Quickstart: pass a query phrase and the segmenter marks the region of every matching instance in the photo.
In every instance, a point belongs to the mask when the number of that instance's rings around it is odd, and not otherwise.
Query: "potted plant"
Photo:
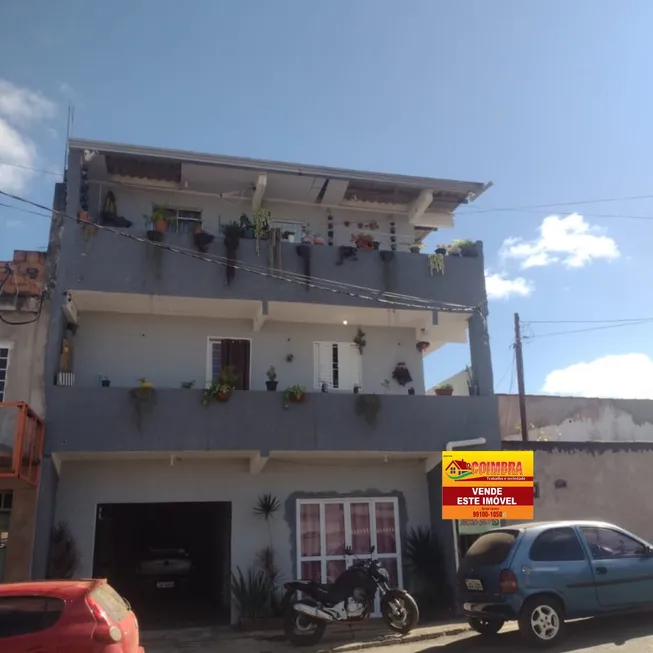
[[[195,383],[195,381],[193,380],[191,381],[185,381],[181,383],[181,388],[184,389],[191,389],[194,387]]]
[[[223,367],[217,380],[213,381],[204,391],[202,401],[203,405],[207,405],[213,401],[222,402],[228,402],[236,386],[236,382],[238,378],[232,365]]]
[[[294,232],[290,231],[284,231],[282,235],[282,239],[287,241],[291,243],[295,243],[295,236]]]
[[[408,369],[404,362],[399,362],[395,367],[392,373],[392,377],[399,385],[403,387],[412,382],[412,378]]]
[[[411,246],[410,247],[410,252],[413,253],[418,254],[420,253],[422,248],[423,248],[423,245],[419,243],[416,243]]]
[[[169,226],[175,219],[168,216],[163,208],[155,206],[151,214],[149,215],[144,214],[143,217],[147,224],[152,226],[154,232],[160,234],[165,234]]]
[[[475,242],[470,239],[459,239],[453,241],[452,246],[456,248],[460,251],[460,256],[465,257],[478,257],[478,252],[477,247]]]
[[[447,254],[447,246],[442,244],[439,244],[436,248],[434,252],[436,254],[441,255],[443,256]]]
[[[101,383],[101,387],[110,387],[111,383],[110,379],[105,375],[100,376]]]
[[[268,381],[266,381],[266,386],[268,391],[276,391],[278,386],[277,375],[274,366],[270,366],[267,372]]]
[[[418,352],[423,354],[429,347],[430,343],[426,341],[420,341],[416,343],[416,348]]]
[[[213,242],[214,236],[204,231],[200,222],[195,227],[193,234],[193,241],[196,249],[201,253],[207,253],[209,245]]]
[[[370,234],[359,233],[357,234],[352,234],[351,239],[355,244],[358,249],[367,250],[374,250],[374,237]]]
[[[241,234],[243,238],[250,239],[255,239],[255,231],[252,222],[247,214],[242,213],[239,219],[239,223],[241,230]]]
[[[266,238],[270,227],[271,214],[269,210],[260,208],[253,213],[253,221],[256,243],[256,251],[259,255],[259,240]]]
[[[460,247],[459,247],[453,243],[447,247],[447,255],[449,256],[458,257],[462,256],[462,253]]]
[[[359,394],[360,388],[358,384],[355,384],[353,388],[353,393],[355,394]]]
[[[305,397],[305,389],[300,386],[296,384],[285,389],[283,395],[285,400],[292,403],[300,403],[304,401]]]
[[[444,383],[439,385],[435,387],[435,394],[439,396],[451,396],[453,393],[453,386],[448,383]]]
[[[444,274],[444,267],[445,259],[444,254],[434,253],[428,255],[427,259],[430,272],[430,275],[433,276],[437,273],[440,274]]]
[[[357,347],[361,356],[366,345],[365,334],[359,326],[356,335],[353,340],[353,345],[354,343]]]

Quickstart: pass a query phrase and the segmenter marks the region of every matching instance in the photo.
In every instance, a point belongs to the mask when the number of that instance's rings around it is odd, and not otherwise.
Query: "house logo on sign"
[[[448,477],[455,480],[463,478],[472,475],[472,468],[471,464],[466,462],[463,460],[454,460],[446,467],[445,471]]]

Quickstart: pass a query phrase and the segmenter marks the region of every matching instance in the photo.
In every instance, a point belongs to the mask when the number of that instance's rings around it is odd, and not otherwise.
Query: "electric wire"
[[[631,321],[586,328],[584,329],[576,329],[559,331],[540,334],[535,333],[531,335],[524,335],[523,340],[531,341],[546,337],[566,335],[591,332],[596,331],[634,326],[638,326],[646,324],[653,324],[653,319],[643,319],[638,321]]]

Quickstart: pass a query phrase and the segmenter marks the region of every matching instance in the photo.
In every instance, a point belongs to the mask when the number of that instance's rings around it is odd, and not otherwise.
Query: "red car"
[[[0,584],[0,651],[13,653],[145,653],[139,642],[138,622],[128,603],[104,580],[83,580],[37,581],[19,583]]]

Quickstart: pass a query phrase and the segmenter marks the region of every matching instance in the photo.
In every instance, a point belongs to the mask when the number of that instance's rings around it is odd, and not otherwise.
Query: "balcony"
[[[297,244],[281,242],[281,273],[269,269],[266,243],[261,243],[260,256],[255,253],[255,240],[241,240],[237,252],[237,266],[256,268],[262,275],[238,267],[230,284],[226,283],[225,266],[165,250],[109,232],[99,232],[85,237],[84,228],[67,224],[63,247],[66,264],[61,271],[61,285],[65,290],[104,293],[250,301],[290,302],[359,307],[380,306],[374,300],[307,286],[301,277],[305,272],[304,259],[297,254]],[[431,274],[426,255],[403,252],[359,251],[356,260],[346,260],[338,266],[339,247],[310,246],[310,278],[314,284],[324,286],[326,281],[349,284],[359,287],[351,290],[356,295],[373,297],[385,293],[402,294],[424,299],[431,303],[444,302],[476,307],[486,301],[482,250],[476,258],[446,257],[444,274]],[[190,235],[165,234],[165,244],[193,252]],[[218,236],[210,247],[208,256],[225,261],[225,247]],[[282,276],[293,276],[293,282],[267,276],[269,272]],[[145,238],[144,232],[131,229],[127,232]],[[381,255],[392,255],[394,260],[384,262]],[[394,308],[392,304],[382,305],[386,308]],[[99,307],[93,310],[113,310]]]
[[[24,402],[18,402],[12,403],[0,402],[0,479],[15,479],[37,487],[43,447],[44,424],[40,417]]]
[[[308,395],[304,404],[285,403],[281,392],[234,392],[229,402],[202,406],[200,390],[159,389],[146,405],[137,404],[126,388],[51,387],[48,394],[48,452],[59,454],[100,454],[141,453],[162,454],[185,451],[206,452],[255,452],[265,456],[272,452],[326,453],[331,452],[395,452],[428,456],[430,452],[440,452],[448,441],[484,437],[489,442],[499,442],[497,402],[495,396],[450,397],[397,395],[378,395],[378,413],[363,405],[366,395],[322,393]]]

